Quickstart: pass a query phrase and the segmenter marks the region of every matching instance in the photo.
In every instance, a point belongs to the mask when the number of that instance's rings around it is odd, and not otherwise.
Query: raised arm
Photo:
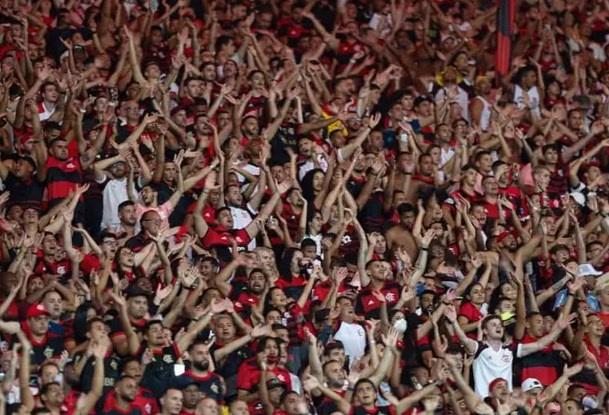
[[[459,339],[460,343],[464,346],[466,352],[471,355],[475,354],[478,349],[478,343],[474,340],[468,337],[467,336],[459,324],[457,318],[457,314],[455,309],[453,305],[450,305],[445,308],[445,315],[451,324],[455,331],[455,333]]]
[[[543,349],[557,340],[563,330],[567,328],[570,324],[574,317],[575,316],[565,316],[567,317],[561,315],[559,319],[557,320],[549,334],[532,343],[522,344],[518,345],[517,353],[517,357],[521,358],[536,352]]]

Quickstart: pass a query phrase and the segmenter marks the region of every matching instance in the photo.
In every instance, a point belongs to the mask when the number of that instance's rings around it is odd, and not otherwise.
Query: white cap
[[[543,390],[543,386],[539,380],[535,378],[528,378],[526,379],[525,379],[521,386],[521,388],[523,392],[527,392],[533,389],[538,388],[542,388]]]
[[[585,264],[579,264],[578,271],[578,276],[582,277],[583,276],[587,276],[591,275],[594,276],[598,276],[603,274],[602,272],[595,269],[592,265],[588,263],[583,263]]]
[[[582,207],[585,206],[586,202],[586,199],[584,195],[580,192],[571,192],[570,195],[577,204]]]

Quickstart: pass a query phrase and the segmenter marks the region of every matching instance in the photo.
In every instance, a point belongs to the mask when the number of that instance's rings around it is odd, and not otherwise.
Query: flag
[[[497,74],[504,75],[510,72],[511,60],[511,51],[512,37],[514,28],[515,10],[515,6],[516,0],[497,0],[498,4],[497,13],[497,22],[496,26],[497,30],[497,44],[495,60]]]

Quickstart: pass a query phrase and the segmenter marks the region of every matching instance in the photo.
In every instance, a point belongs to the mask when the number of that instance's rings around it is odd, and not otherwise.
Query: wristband
[[[428,247],[422,247],[418,249],[421,251],[428,251]]]

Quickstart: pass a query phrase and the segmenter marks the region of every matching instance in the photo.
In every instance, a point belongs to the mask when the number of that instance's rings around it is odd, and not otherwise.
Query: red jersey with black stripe
[[[71,195],[75,190],[78,184],[82,183],[82,168],[79,160],[75,157],[70,157],[65,160],[61,160],[50,155],[46,161],[47,175],[47,199],[49,203],[59,199],[63,199]]]

